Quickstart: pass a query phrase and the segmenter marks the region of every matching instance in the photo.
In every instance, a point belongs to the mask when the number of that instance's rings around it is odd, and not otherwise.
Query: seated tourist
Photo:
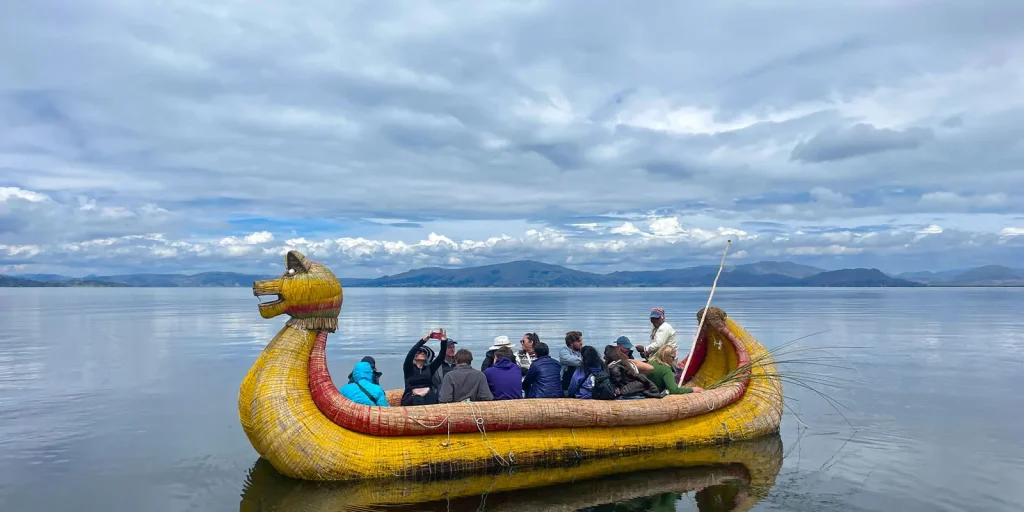
[[[516,363],[521,367],[522,375],[526,375],[532,363],[537,357],[535,350],[536,344],[541,342],[539,336],[535,333],[527,333],[522,336],[521,342],[522,348],[516,354]]]
[[[432,333],[428,333],[410,349],[403,364],[403,369],[405,384],[401,405],[405,406],[428,405],[437,403],[437,389],[433,377],[443,361],[442,357],[433,357],[433,351],[428,347],[423,346],[432,338]],[[448,342],[446,334],[443,330],[440,334],[441,353],[446,353]]]
[[[508,347],[511,351],[513,347],[512,343],[508,337],[504,335],[500,335],[494,338],[494,344],[490,347],[486,353],[483,361],[482,361],[480,370],[484,371],[494,364],[494,355],[501,347]]]
[[[614,387],[600,355],[594,347],[588,346],[583,346],[580,352],[581,356],[581,366],[574,371],[569,383],[568,396],[583,399],[601,399],[610,400],[616,397]]]
[[[356,403],[366,405],[386,407],[389,406],[382,388],[373,382],[374,372],[371,364],[365,361],[361,361],[356,364],[352,373],[353,381],[343,386],[340,391],[344,397]]]
[[[624,336],[620,336],[616,341],[614,345],[625,358],[630,360],[635,368],[642,374],[646,374],[653,370],[652,365],[646,362],[634,358],[632,349],[634,348],[628,337]]]
[[[374,358],[370,356],[364,356],[361,361],[369,364],[373,372],[373,377],[372,382],[379,385],[379,380],[382,373],[377,371]],[[348,383],[354,382],[354,379],[352,371],[348,376]]]
[[[564,393],[561,386],[561,364],[549,356],[549,347],[544,343],[538,341],[533,347],[536,357],[526,374],[522,383],[522,388],[526,398],[564,398]]]
[[[445,355],[437,370],[433,375],[433,381],[435,389],[440,389],[443,378],[446,373],[455,367],[454,357],[457,347],[457,342],[449,337]]]
[[[565,346],[560,348],[558,355],[558,359],[562,368],[561,383],[563,389],[568,397],[573,397],[568,392],[571,380],[581,366],[582,362],[581,357],[581,350],[583,346],[583,336],[581,331],[568,331],[565,336]]]
[[[657,386],[640,373],[635,364],[629,359],[614,345],[607,345],[605,349],[605,362],[617,396],[623,398],[660,398],[662,393]]]
[[[521,368],[513,362],[514,358],[512,351],[509,347],[501,347],[495,352],[493,365],[484,371],[491,392],[495,400],[520,399],[523,395]]]
[[[693,392],[701,392],[704,390],[696,386],[692,388],[686,387],[679,387],[676,382],[677,374],[673,371],[676,367],[676,360],[677,352],[675,347],[667,346],[657,353],[656,357],[652,361],[653,370],[647,377],[662,391],[667,391],[671,394],[685,394]]]
[[[471,367],[472,355],[470,351],[465,349],[460,349],[454,355],[455,367],[448,371],[443,377],[439,392],[439,403],[446,403],[466,401],[489,401],[493,399],[487,380],[482,372]]]
[[[619,336],[614,345],[627,356],[626,357],[630,359],[634,359],[633,350],[634,347],[628,337],[624,336]]]

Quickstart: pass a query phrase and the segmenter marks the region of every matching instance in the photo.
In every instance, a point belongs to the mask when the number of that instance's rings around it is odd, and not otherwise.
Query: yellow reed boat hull
[[[341,287],[330,271],[293,250],[285,257],[289,270],[279,280],[255,283],[253,293],[278,295],[279,300],[260,307],[264,318],[288,313],[292,318],[263,351],[241,384],[238,404],[241,424],[254,449],[284,476],[308,480],[351,480],[467,473],[500,466],[519,467],[573,464],[597,457],[629,455],[658,450],[714,445],[761,437],[778,431],[782,415],[782,388],[767,349],[720,309],[711,308],[699,342],[705,344],[706,356],[689,384],[706,388],[730,375],[729,383],[703,392],[655,399],[607,401],[564,399],[534,399],[405,407],[368,407],[342,399],[327,372],[324,351],[327,335],[336,328],[341,302]]]

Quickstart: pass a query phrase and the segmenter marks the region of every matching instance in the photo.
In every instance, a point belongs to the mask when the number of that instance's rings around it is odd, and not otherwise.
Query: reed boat
[[[263,350],[241,383],[238,399],[240,423],[255,451],[283,475],[304,480],[351,480],[463,474],[495,467],[559,466],[592,459],[687,447],[720,445],[777,433],[782,417],[782,388],[768,350],[720,308],[709,307],[696,343],[705,354],[686,385],[705,387],[705,392],[639,400],[531,399],[400,407],[401,390],[388,390],[389,407],[366,406],[344,399],[331,377],[325,357],[328,335],[336,331],[343,300],[342,285],[328,268],[291,250],[285,256],[285,270],[278,279],[254,282],[253,293],[258,296],[276,296],[276,300],[260,303],[259,311],[264,320],[287,314],[289,320]]]
[[[324,483],[293,480],[279,474],[266,459],[258,459],[246,476],[239,508],[241,512],[272,511],[336,512],[347,511],[440,511],[461,510],[570,512],[612,503],[620,504],[615,510],[674,510],[682,494],[693,492],[699,510],[749,511],[769,494],[782,467],[784,454],[780,436],[775,434],[753,440],[736,442],[724,447],[710,446],[639,453],[611,459],[592,459],[554,470],[545,468],[500,469],[451,478],[379,479]]]

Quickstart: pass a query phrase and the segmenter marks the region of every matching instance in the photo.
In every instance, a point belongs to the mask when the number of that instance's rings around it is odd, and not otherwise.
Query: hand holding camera
[[[435,328],[423,338],[424,341],[432,339],[441,340],[447,340],[446,330],[442,328]]]

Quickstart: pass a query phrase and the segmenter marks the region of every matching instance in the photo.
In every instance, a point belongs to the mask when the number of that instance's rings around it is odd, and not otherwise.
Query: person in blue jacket
[[[340,392],[347,399],[360,404],[374,406],[389,407],[384,391],[381,387],[373,382],[374,374],[373,369],[369,363],[363,360],[356,364],[352,373],[353,380],[341,388]]]
[[[361,361],[365,362],[369,364],[373,373],[373,384],[379,384],[382,373],[376,369],[375,363],[375,359],[370,356],[364,356]],[[354,382],[353,375],[351,371],[348,377],[348,383]]]
[[[532,346],[536,357],[531,364],[523,380],[523,388],[526,398],[563,398],[564,394],[561,384],[561,364],[549,355],[550,348],[543,342],[537,342]]]
[[[574,372],[569,385],[568,394],[568,398],[589,399],[593,398],[593,385],[595,381],[590,377],[602,371],[606,371],[606,367],[601,356],[595,348],[591,346],[583,346],[580,352],[582,364]]]

